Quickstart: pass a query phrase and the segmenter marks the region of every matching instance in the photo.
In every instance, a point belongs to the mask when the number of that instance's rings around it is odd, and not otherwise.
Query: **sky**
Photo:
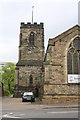
[[[20,25],[21,22],[26,22],[24,23],[31,22],[32,20],[32,6],[34,6],[34,13],[33,21],[38,23],[43,22],[44,24],[44,32],[45,48],[47,48],[48,40],[51,38],[53,38],[67,30],[77,24],[78,24],[78,1],[80,0],[0,0],[0,62],[15,62],[15,64],[18,60],[19,48],[18,50],[19,45],[19,41]]]

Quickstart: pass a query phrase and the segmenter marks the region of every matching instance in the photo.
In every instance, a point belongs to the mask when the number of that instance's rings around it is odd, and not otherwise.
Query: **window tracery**
[[[68,74],[80,74],[80,37],[78,37],[74,39],[71,43],[68,50],[67,57],[67,62]]]

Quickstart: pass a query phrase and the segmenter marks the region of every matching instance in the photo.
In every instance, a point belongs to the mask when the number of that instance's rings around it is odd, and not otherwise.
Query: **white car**
[[[24,92],[22,96],[22,102],[28,101],[35,102],[35,98],[33,92]]]

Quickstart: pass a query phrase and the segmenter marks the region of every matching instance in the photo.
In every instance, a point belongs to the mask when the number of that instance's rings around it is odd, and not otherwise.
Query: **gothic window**
[[[80,38],[78,37],[74,39],[71,43],[68,50],[67,57],[67,62],[68,74],[80,74]]]
[[[33,83],[33,77],[34,76],[30,75],[29,80],[29,85],[32,85]]]
[[[35,36],[34,32],[31,32],[29,38],[29,45],[33,46],[34,44],[34,40]]]

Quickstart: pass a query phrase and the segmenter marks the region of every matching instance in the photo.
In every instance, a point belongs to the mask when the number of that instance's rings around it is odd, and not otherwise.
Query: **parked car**
[[[33,102],[35,102],[35,98],[33,92],[24,92],[22,96],[22,102],[28,101]]]

